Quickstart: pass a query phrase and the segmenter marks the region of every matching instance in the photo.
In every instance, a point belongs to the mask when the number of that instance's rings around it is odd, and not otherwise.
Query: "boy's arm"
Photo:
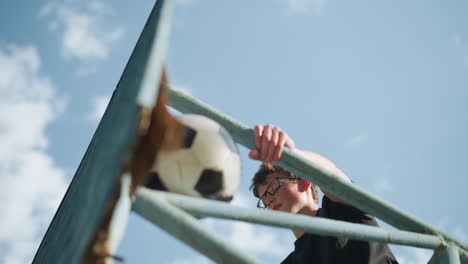
[[[326,171],[330,172],[330,174],[345,181],[351,182],[351,181],[340,169],[335,166],[335,164],[328,159],[314,152],[296,149],[292,151],[294,151],[315,164]],[[347,203],[343,201],[322,189],[320,190],[331,200],[335,202],[344,203],[342,204],[347,204]]]

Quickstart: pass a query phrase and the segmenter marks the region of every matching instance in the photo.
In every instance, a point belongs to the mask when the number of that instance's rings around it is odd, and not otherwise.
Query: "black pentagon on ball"
[[[217,192],[222,189],[223,183],[223,181],[222,172],[220,171],[209,169],[204,169],[195,187],[196,190],[203,196],[208,197],[213,195]]]
[[[182,148],[190,148],[193,144],[195,137],[197,133],[195,130],[189,127],[185,126],[184,128],[182,140]]]
[[[237,146],[232,137],[229,133],[224,127],[220,127],[220,131],[219,132],[222,137],[223,137],[229,148],[232,152],[237,153],[238,153],[238,149]]]
[[[158,190],[167,191],[167,189],[162,182],[158,173],[156,172],[150,172],[148,176],[148,179],[144,186],[150,189]]]

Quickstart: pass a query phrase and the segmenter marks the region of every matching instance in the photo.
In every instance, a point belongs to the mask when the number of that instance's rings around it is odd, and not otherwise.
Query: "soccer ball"
[[[182,148],[174,151],[163,151],[159,152],[155,163],[151,171],[150,180],[145,186],[152,189],[164,190],[177,193],[194,196],[226,201],[230,201],[240,182],[240,175],[241,171],[240,158],[237,147],[230,134],[220,125],[216,122],[204,116],[192,114],[178,116],[177,118],[185,127],[182,140]]]

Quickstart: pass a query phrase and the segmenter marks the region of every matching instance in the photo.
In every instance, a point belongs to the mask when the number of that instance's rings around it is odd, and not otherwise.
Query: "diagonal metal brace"
[[[144,188],[137,189],[137,199],[134,203],[132,210],[139,214],[149,221],[153,223],[180,240],[211,259],[217,263],[235,264],[250,263],[262,263],[254,258],[245,254],[224,241],[221,237],[215,234],[202,225],[196,218],[182,210],[170,204],[162,198],[157,197],[152,197],[145,195],[141,195],[141,192],[154,192]]]

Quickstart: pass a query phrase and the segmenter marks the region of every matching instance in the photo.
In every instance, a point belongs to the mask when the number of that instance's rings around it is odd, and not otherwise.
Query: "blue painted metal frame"
[[[423,248],[436,249],[444,246],[443,240],[434,235],[428,235],[405,231],[393,230],[387,230],[382,228],[350,223],[322,218],[299,215],[255,208],[249,208],[233,206],[225,202],[215,201],[200,198],[185,196],[177,194],[151,190],[146,188],[139,188],[136,201],[134,203],[134,210],[141,214],[144,213],[143,207],[148,207],[148,203],[158,202],[163,200],[197,217],[204,217],[209,216],[219,218],[242,221],[286,228],[325,236],[340,237],[346,237],[354,240],[373,241],[418,247]]]
[[[120,167],[128,152],[129,146],[134,138],[139,118],[140,107],[154,107],[158,86],[167,50],[173,4],[173,0],[158,0],[154,7],[118,84],[111,101],[68,190],[37,252],[33,263],[79,263],[86,245],[97,227],[105,205],[118,181]],[[174,205],[196,215],[207,215],[299,229],[331,236],[345,235],[358,239],[371,240],[429,248],[445,248],[436,252],[433,259],[445,263],[459,263],[460,255],[463,263],[467,264],[468,246],[379,198],[354,185],[343,181],[331,173],[323,170],[308,161],[286,149],[279,164],[306,179],[310,180],[337,197],[399,228],[420,233],[436,234],[428,235],[402,231],[391,231],[329,220],[316,219],[276,212],[261,211],[257,209],[240,209],[212,201],[203,201],[191,198],[192,202],[171,194],[144,195],[139,197],[134,206],[134,210],[180,239],[216,261],[238,263],[258,263],[258,261],[242,254],[202,227],[197,220]],[[181,111],[202,114],[216,120],[229,130],[237,142],[250,149],[254,148],[253,132],[250,128],[175,88],[170,90],[170,105]],[[110,154],[107,149],[114,149]]]

